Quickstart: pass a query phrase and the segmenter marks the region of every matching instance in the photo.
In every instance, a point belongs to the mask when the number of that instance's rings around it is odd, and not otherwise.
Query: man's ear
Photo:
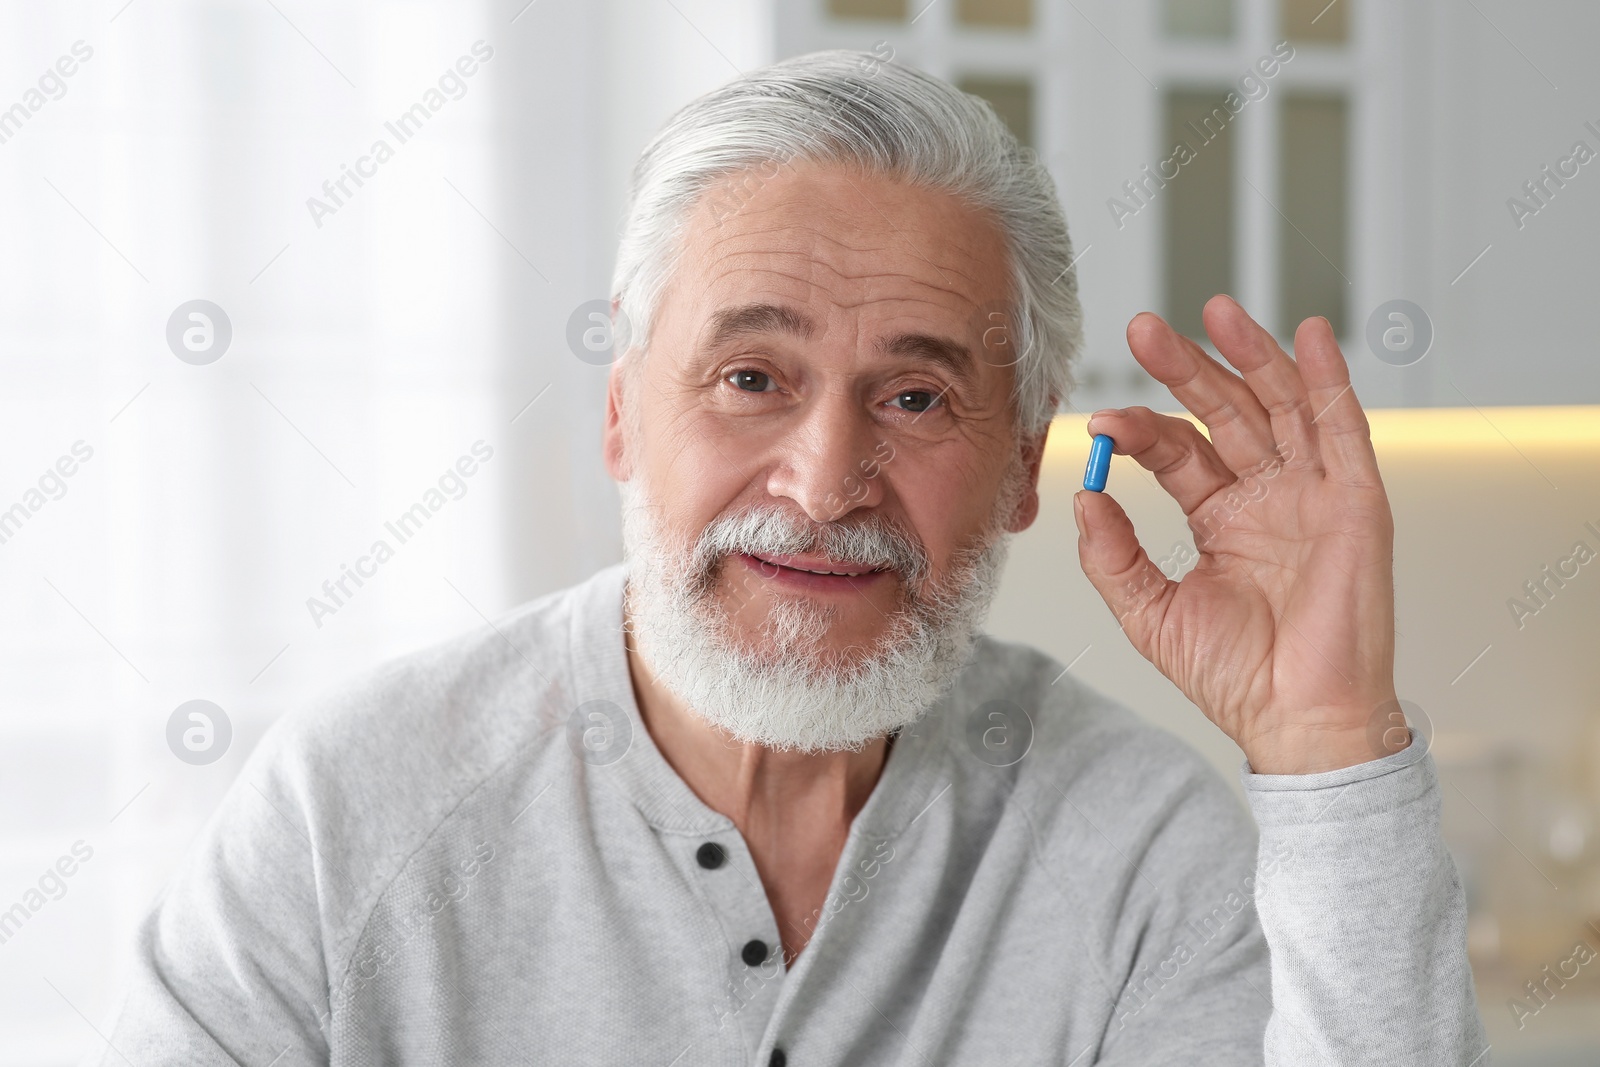
[[[1006,528],[1010,533],[1022,533],[1036,521],[1040,507],[1038,485],[1045,448],[1050,428],[1048,423],[1042,432],[1032,435],[1024,435],[1019,443],[1025,470],[1025,486],[1017,501],[1011,517]]]
[[[627,449],[624,430],[623,405],[628,402],[637,402],[637,397],[625,396],[625,380],[631,373],[624,369],[624,360],[640,358],[638,351],[630,350],[623,357],[612,363],[608,378],[606,417],[603,430],[603,458],[608,472],[615,481],[622,482],[630,480],[632,475],[632,461]]]

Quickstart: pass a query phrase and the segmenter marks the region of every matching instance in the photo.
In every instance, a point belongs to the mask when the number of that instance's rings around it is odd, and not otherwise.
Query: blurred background
[[[1130,648],[1078,568],[1069,502],[1087,451],[1082,414],[1107,405],[1176,406],[1129,356],[1121,331],[1138,310],[1157,309],[1199,339],[1203,299],[1226,290],[1285,339],[1312,313],[1334,322],[1370,418],[1396,517],[1400,695],[1440,762],[1448,839],[1468,886],[1474,966],[1495,1064],[1600,1063],[1600,370],[1593,318],[1600,208],[1600,7],[1574,0],[472,0],[321,5],[302,0],[0,2],[0,598],[0,1012],[0,1064],[64,1064],[100,1054],[136,924],[268,724],[315,691],[578,580],[621,556],[616,497],[597,453],[608,353],[583,337],[607,291],[626,176],[639,149],[676,106],[754,66],[821,47],[853,47],[924,68],[986,98],[1053,170],[1072,228],[1088,330],[1079,388],[1052,434],[1042,520],[1020,539],[990,629],[1048,650],[1082,678],[1192,741],[1236,786],[1240,753]],[[1174,578],[1194,562],[1181,514],[1145,473],[1119,457],[1110,480],[1152,554]],[[427,515],[394,537],[388,528],[421,502]],[[380,538],[395,548],[381,563],[360,562]]]

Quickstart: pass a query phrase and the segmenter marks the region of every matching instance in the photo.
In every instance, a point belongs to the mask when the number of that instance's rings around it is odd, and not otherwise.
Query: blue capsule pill
[[[1114,443],[1110,435],[1098,434],[1093,439],[1083,482],[1083,488],[1091,491],[1102,492],[1106,485]]]

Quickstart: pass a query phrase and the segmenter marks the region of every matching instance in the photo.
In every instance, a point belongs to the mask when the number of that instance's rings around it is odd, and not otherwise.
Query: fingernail
[[[1087,540],[1088,534],[1083,509],[1082,494],[1088,490],[1081,490],[1073,497],[1073,506],[1075,522],[1081,537]]]

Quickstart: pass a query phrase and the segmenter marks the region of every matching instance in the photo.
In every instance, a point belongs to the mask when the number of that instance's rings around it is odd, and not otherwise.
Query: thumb
[[[1170,582],[1140,544],[1130,519],[1115,499],[1102,492],[1080,490],[1074,495],[1073,508],[1080,535],[1078,546],[1082,569],[1140,653],[1151,659],[1150,643],[1157,627],[1156,607],[1165,600]]]

